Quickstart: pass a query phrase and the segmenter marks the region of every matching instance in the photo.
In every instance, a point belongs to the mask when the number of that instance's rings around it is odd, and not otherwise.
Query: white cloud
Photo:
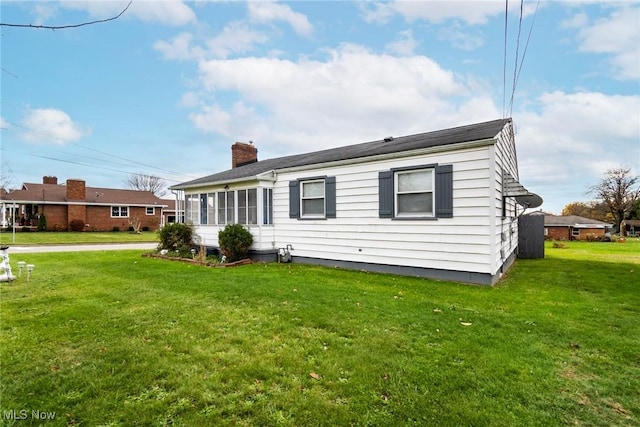
[[[267,23],[275,21],[283,21],[289,24],[296,33],[303,35],[310,35],[313,31],[313,25],[310,23],[305,15],[294,11],[287,5],[277,3],[269,1],[251,1],[247,3],[250,20],[254,22]]]
[[[0,128],[1,130],[8,129],[10,126],[8,122],[1,116],[0,117]]]
[[[193,35],[189,33],[181,33],[168,42],[164,41],[158,41],[154,43],[153,47],[162,54],[165,59],[170,60],[188,60],[199,59],[204,56],[204,50],[196,46],[192,46]]]
[[[196,21],[196,16],[192,9],[183,1],[179,0],[134,0],[121,18],[134,17],[146,22],[155,22],[167,25],[177,26],[191,23]],[[129,0],[94,1],[69,0],[60,1],[60,6],[68,9],[83,10],[87,12],[93,17],[97,19],[103,19],[115,16],[127,7]]]
[[[472,25],[485,24],[490,17],[497,15],[504,14],[504,3],[497,1],[447,0],[449,1],[418,1],[368,2],[361,5],[363,19],[367,22],[385,22],[394,15],[398,14],[402,16],[408,21],[422,20],[432,23],[441,23],[450,19],[460,20]]]
[[[487,93],[471,92],[466,82],[425,56],[396,57],[388,55],[377,55],[360,46],[346,44],[337,49],[328,51],[326,61],[301,59],[297,62],[273,58],[248,58],[203,61],[199,64],[203,89],[211,94],[218,91],[235,92],[241,100],[228,109],[217,103],[205,106],[191,116],[192,121],[203,131],[217,133],[231,140],[240,138],[269,141],[268,149],[288,153],[329,147],[379,138],[385,135],[403,135],[499,117],[499,113]]]
[[[581,16],[576,24],[576,28],[579,28],[578,35],[580,43],[579,49],[584,52],[607,54],[611,56],[611,61],[615,74],[614,79],[627,80],[640,79],[640,27],[638,17],[640,13],[640,5],[628,5],[614,9],[608,17],[601,19],[590,25]],[[577,23],[582,24],[577,27]]]
[[[219,58],[225,58],[234,53],[245,53],[253,50],[254,46],[268,41],[267,35],[252,29],[241,23],[231,23],[225,27],[221,33],[214,37],[209,39],[206,43],[208,52],[214,57]]]
[[[566,93],[558,91],[542,94],[531,107],[539,108],[540,112],[523,111],[516,114],[518,154],[521,175],[523,183],[548,188],[545,194],[541,194],[558,212],[569,202],[589,199],[585,194],[587,183],[595,183],[608,168],[632,162],[634,170],[640,170],[640,117],[636,114],[640,109],[640,96],[607,95],[597,92]]]
[[[21,136],[25,141],[35,143],[53,143],[61,145],[70,142],[74,142],[89,134],[90,130],[71,120],[70,116],[62,110],[51,108],[44,108],[40,109],[28,109],[23,118],[21,124],[26,128]]]
[[[481,35],[472,34],[468,31],[464,31],[459,24],[456,23],[452,25],[442,29],[439,34],[440,39],[449,41],[456,48],[467,51],[472,51],[484,45],[484,39]]]
[[[411,29],[400,32],[398,35],[398,39],[386,45],[386,50],[392,53],[402,56],[408,56],[413,55],[419,43],[414,39],[413,34]]]

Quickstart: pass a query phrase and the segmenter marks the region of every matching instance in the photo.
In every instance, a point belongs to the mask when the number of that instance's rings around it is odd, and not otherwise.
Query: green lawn
[[[20,232],[2,231],[0,234],[0,243],[7,245],[32,245],[55,244],[101,243],[122,243],[145,242],[155,242],[159,240],[156,232],[142,232],[138,234],[127,232]]]
[[[23,276],[11,284],[0,284],[0,416],[4,425],[40,425],[34,415],[56,414],[46,425],[114,426],[149,425],[203,426],[208,425],[314,425],[555,426],[640,426],[640,241],[623,243],[568,243],[567,250],[548,247],[544,260],[519,260],[500,284],[492,288],[292,264],[258,264],[222,270],[142,257],[140,251],[28,254],[12,257],[12,265],[22,260],[36,265],[29,284]]]

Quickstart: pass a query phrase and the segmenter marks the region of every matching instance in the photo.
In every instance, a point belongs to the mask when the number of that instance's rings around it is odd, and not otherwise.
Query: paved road
[[[89,244],[67,245],[49,245],[27,246],[12,246],[8,244],[9,248],[7,251],[9,255],[23,253],[54,252],[67,252],[90,251],[115,250],[131,249],[150,250],[156,249],[159,243],[113,243],[111,244]]]

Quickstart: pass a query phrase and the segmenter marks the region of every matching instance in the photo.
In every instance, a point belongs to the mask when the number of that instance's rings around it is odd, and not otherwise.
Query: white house
[[[214,248],[218,247],[217,234],[227,223],[245,224],[253,235],[252,258],[277,261],[278,253],[291,253],[292,261],[484,284],[494,284],[514,261],[518,244],[518,216],[525,210],[518,203],[540,205],[541,199],[520,186],[512,119],[502,119],[493,121],[396,138],[388,137],[377,141],[297,155],[258,161],[257,150],[252,144],[236,143],[232,146],[232,169],[173,186],[184,194],[186,221],[193,224],[202,244]]]

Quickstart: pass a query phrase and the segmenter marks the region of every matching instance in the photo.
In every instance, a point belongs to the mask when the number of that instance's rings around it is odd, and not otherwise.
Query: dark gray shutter
[[[435,195],[436,199],[436,217],[441,218],[453,218],[453,169],[452,165],[440,165],[436,167]]]
[[[326,218],[336,218],[336,177],[325,177],[325,192],[326,214]]]
[[[394,213],[394,194],[393,171],[381,171],[379,174],[379,218],[392,218]]]
[[[289,218],[300,218],[300,189],[298,181],[289,181]]]

